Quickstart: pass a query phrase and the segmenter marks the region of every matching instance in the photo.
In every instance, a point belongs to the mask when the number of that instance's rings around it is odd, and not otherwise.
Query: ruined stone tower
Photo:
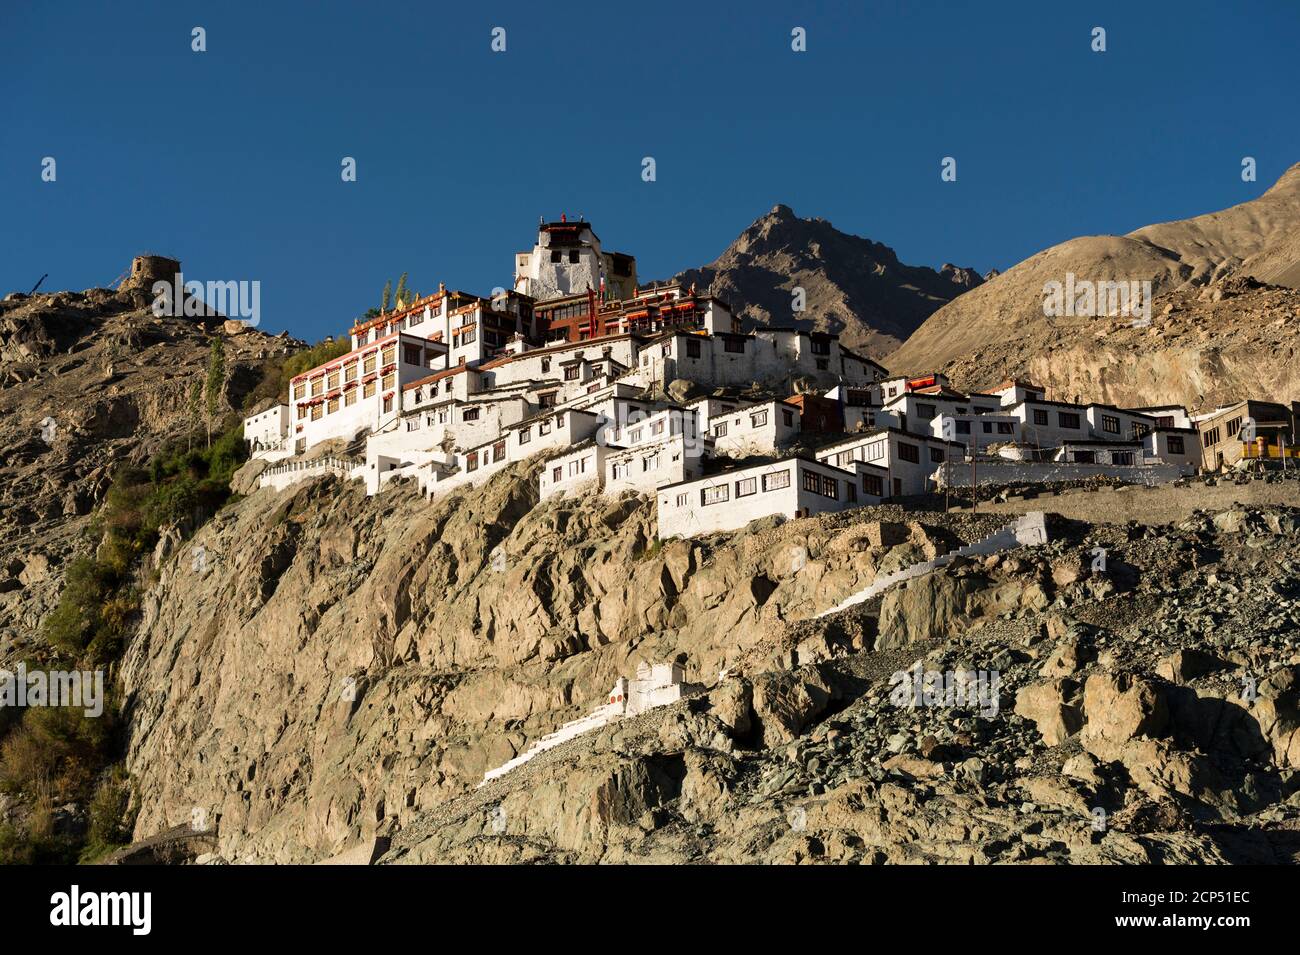
[[[146,292],[150,292],[154,283],[158,281],[172,282],[181,270],[181,264],[179,260],[163,256],[146,253],[137,256],[133,259],[130,271],[119,286],[119,290],[139,289]]]

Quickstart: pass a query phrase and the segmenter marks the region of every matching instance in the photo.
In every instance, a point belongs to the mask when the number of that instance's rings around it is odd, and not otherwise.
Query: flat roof
[[[473,368],[468,365],[457,365],[450,369],[446,369],[405,384],[402,390],[411,390],[418,387],[423,384],[434,381],[446,378],[456,374],[467,372],[472,370],[478,372],[478,368]]]
[[[596,413],[583,409],[567,407],[563,408],[549,408],[532,416],[505,426],[505,430],[516,430],[547,418],[562,416],[566,414],[582,414],[592,417],[599,417]]]
[[[1068,408],[1081,412],[1086,411],[1087,405],[1053,401],[1045,399],[1025,399],[1005,407],[1010,410],[1026,405],[1043,405],[1055,407]]]

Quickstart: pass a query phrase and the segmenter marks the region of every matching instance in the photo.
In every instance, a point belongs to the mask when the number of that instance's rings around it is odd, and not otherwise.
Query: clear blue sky
[[[1002,268],[1075,234],[1117,232],[1219,208],[1259,195],[1299,156],[1300,3],[1278,2],[621,3],[243,2],[77,2],[2,0],[0,8],[0,291],[26,290],[47,271],[46,290],[110,284],[142,248],[180,257],[188,279],[261,280],[263,328],[318,340],[377,302],[385,279],[408,270],[413,286],[427,293],[439,282],[479,293],[510,284],[513,252],[530,247],[539,215],[586,214],[608,247],[636,254],[643,278],[659,278],[712,260],[743,228],[778,202],[891,246],[908,263]],[[1258,182],[1242,183],[1239,162],[1247,154],[1258,160]],[[957,157],[957,183],[940,182],[943,156]],[[358,182],[340,181],[343,156],[357,158]],[[1093,26],[1107,29],[1107,53],[1089,50]],[[207,53],[191,52],[192,27],[207,29]],[[808,52],[791,52],[790,32],[806,27]],[[489,50],[494,26],[506,28],[506,53]],[[57,160],[57,182],[40,181],[44,156]],[[657,182],[641,181],[643,156],[657,161]]]

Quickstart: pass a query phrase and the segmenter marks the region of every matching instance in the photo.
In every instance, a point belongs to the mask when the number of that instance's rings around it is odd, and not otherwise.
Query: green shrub
[[[7,791],[27,794],[47,792],[58,802],[88,799],[94,781],[107,763],[112,750],[114,722],[113,714],[108,708],[98,717],[87,717],[79,707],[43,706],[25,709],[20,726],[8,734],[0,748],[0,783]]]
[[[89,807],[89,823],[86,843],[81,852],[81,861],[92,861],[120,847],[130,843],[139,805],[134,804],[132,788],[124,770],[118,765],[110,771],[98,786]]]

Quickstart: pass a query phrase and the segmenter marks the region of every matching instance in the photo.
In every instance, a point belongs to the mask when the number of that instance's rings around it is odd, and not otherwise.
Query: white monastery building
[[[835,334],[766,326],[746,332],[726,302],[680,284],[639,288],[633,256],[604,251],[590,223],[562,218],[540,224],[533,249],[515,254],[513,287],[485,297],[445,288],[397,309],[358,320],[349,331],[349,351],[293,378],[285,401],[246,418],[243,431],[253,457],[268,461],[261,486],[279,489],[326,473],[364,481],[369,494],[408,478],[430,497],[481,484],[509,465],[527,461],[536,467],[539,499],[559,494],[643,494],[657,500],[660,538],[734,530],[757,518],[779,515],[789,519],[921,495],[966,481],[973,470],[1004,483],[1103,475],[1148,484],[1194,473],[1201,465],[1203,436],[1186,410],[1178,406],[1132,409],[1051,400],[1045,388],[1011,379],[985,393],[963,393],[940,374],[899,376],[844,346]]]

